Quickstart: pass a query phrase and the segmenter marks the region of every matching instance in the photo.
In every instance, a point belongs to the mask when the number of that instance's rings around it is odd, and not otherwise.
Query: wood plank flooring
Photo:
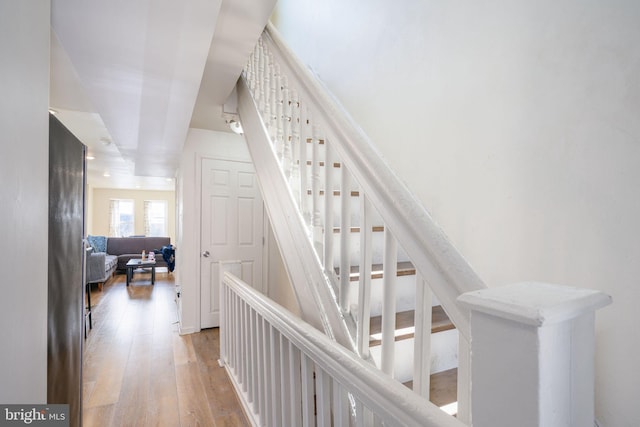
[[[102,290],[92,289],[91,299],[93,304],[93,327],[84,343],[83,378],[83,423],[84,427],[133,426],[163,426],[174,427],[197,426],[250,426],[224,369],[218,366],[219,350],[219,332],[217,328],[183,336],[178,334],[173,274],[157,270],[155,286],[150,286],[150,273],[136,273],[131,286],[125,287],[125,275],[118,275],[105,284]]]

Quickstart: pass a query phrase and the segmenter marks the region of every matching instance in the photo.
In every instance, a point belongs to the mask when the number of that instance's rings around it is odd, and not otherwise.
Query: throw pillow
[[[92,248],[93,248],[94,252],[106,252],[106,246],[107,240],[105,236],[95,236],[89,235],[88,234],[87,239]]]

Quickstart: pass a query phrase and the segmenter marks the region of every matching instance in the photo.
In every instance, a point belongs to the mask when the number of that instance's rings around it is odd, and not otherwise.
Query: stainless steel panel
[[[85,146],[54,117],[50,115],[49,176],[48,304],[48,403],[60,403],[69,404],[70,426],[81,426],[82,392],[82,360],[84,297],[83,275],[84,249],[82,243],[84,234]]]

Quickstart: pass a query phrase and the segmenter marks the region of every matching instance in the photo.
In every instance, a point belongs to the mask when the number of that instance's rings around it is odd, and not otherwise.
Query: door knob
[[[204,257],[208,257],[210,256],[210,252],[205,250],[206,251],[202,252],[202,256]]]

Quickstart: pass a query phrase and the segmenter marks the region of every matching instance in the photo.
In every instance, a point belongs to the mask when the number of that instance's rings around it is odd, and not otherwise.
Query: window
[[[110,202],[110,218],[109,237],[126,237],[134,234],[134,200],[112,199]]]
[[[144,212],[145,234],[147,236],[153,236],[164,237],[168,235],[167,230],[167,200],[144,200]]]

